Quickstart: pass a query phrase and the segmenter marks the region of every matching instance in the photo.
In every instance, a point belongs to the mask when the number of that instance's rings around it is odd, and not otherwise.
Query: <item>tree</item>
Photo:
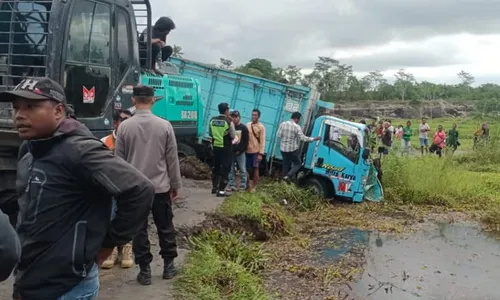
[[[183,58],[181,57],[185,54],[182,51],[182,47],[178,45],[173,45],[173,51],[172,56],[174,57]]]
[[[285,68],[273,65],[271,61],[261,58],[250,59],[246,64],[233,69],[233,61],[221,57],[219,67],[289,84],[298,84],[317,89],[321,94],[321,99],[328,101],[354,101],[377,100],[392,100],[399,99],[403,101],[423,100],[430,101],[442,100],[473,103],[477,111],[484,114],[497,114],[500,109],[500,85],[492,83],[484,84],[473,88],[474,77],[463,70],[456,75],[463,81],[459,85],[443,84],[438,84],[426,81],[417,83],[413,74],[402,69],[394,74],[395,80],[393,84],[389,83],[380,70],[372,71],[362,78],[353,74],[353,67],[342,63],[331,57],[318,57],[313,70],[306,75],[297,65],[290,65]]]
[[[466,88],[469,95],[470,92],[471,86],[475,81],[475,78],[469,73],[463,70],[461,70],[457,75],[460,79],[462,82],[462,86]]]
[[[397,89],[400,95],[402,101],[404,101],[409,87],[415,83],[415,79],[413,74],[410,73],[405,71],[404,69],[400,69],[394,76],[396,77],[396,81],[394,85]]]

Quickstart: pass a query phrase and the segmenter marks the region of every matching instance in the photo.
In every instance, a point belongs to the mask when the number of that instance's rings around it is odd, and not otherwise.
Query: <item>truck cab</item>
[[[383,197],[382,187],[377,178],[377,173],[370,159],[368,139],[368,128],[364,125],[325,115],[317,118],[313,124],[310,136],[318,136],[322,138],[318,141],[310,143],[305,146],[305,155],[304,168],[300,174],[300,181],[303,185],[311,187],[317,192],[327,198],[337,197],[350,199],[354,202],[360,202],[364,200],[380,201]]]

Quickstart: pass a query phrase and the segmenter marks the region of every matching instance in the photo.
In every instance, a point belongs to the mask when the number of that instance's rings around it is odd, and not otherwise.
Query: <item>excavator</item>
[[[132,98],[133,87],[139,83],[154,87],[156,100],[152,113],[171,121],[176,134],[180,156],[189,156],[197,154],[191,146],[201,130],[198,118],[202,113],[199,82],[193,79],[179,75],[174,67],[162,61],[156,71],[150,70],[152,58],[151,49],[152,12],[149,0],[0,0],[0,91],[13,89],[24,77],[31,76],[48,77],[58,82],[64,87],[68,102],[76,118],[90,129],[96,137],[102,137],[112,132],[112,114],[114,109],[133,109]],[[21,143],[13,126],[11,104],[0,104],[0,207],[8,215],[15,202],[15,178],[18,148]],[[143,30],[147,30],[146,41],[141,41],[139,37]]]

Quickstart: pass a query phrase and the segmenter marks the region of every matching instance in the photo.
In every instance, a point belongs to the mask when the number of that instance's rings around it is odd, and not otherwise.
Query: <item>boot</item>
[[[124,245],[122,251],[122,257],[121,264],[121,268],[130,268],[134,265],[134,261],[132,251],[132,247],[131,243],[127,243],[129,244]]]
[[[177,271],[174,264],[174,260],[172,259],[165,259],[164,262],[164,267],[163,274],[162,278],[166,280],[171,279],[177,275]]]
[[[137,276],[137,281],[142,285],[150,285],[152,284],[152,280],[151,269],[149,264],[145,265],[140,265],[140,271],[138,275]]]
[[[113,268],[117,259],[118,255],[118,251],[116,247],[113,250],[112,254],[101,264],[101,268],[105,269],[109,269]]]

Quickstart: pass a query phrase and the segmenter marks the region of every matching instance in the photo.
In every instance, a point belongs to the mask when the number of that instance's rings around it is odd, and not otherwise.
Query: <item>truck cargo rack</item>
[[[152,46],[151,42],[152,30],[152,14],[151,5],[149,0],[131,0],[135,16],[138,37],[139,47],[139,57],[146,57],[146,64],[148,63],[152,61]],[[147,30],[146,41],[140,41],[140,36],[144,30]],[[147,64],[145,67],[149,69]]]
[[[2,0],[0,6],[0,91],[11,90],[26,76],[45,76],[48,52],[49,19],[51,14],[52,0],[23,1],[19,0]],[[0,127],[12,127],[12,111],[10,103],[0,103]]]

